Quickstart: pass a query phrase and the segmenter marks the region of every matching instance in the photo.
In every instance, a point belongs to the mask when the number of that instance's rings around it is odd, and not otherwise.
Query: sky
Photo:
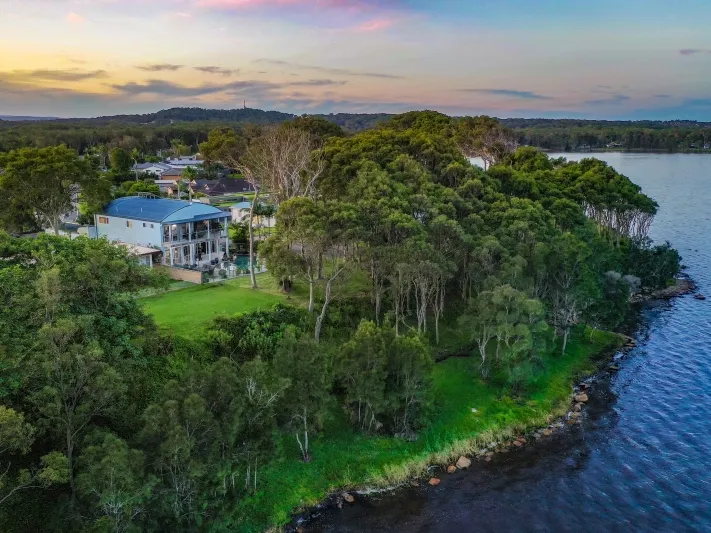
[[[488,114],[499,117],[695,120],[711,121],[711,0],[597,0],[590,2],[551,0],[0,0],[0,115],[82,117],[151,112],[177,106],[224,108],[248,107],[297,113],[376,112],[396,113],[416,109],[433,109],[452,115]]]

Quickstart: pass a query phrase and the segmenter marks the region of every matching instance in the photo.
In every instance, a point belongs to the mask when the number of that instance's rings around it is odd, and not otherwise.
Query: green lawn
[[[480,377],[477,358],[452,358],[436,365],[434,373],[435,387],[435,415],[431,424],[414,443],[400,439],[368,437],[352,431],[339,410],[335,409],[323,433],[312,441],[313,462],[306,464],[300,461],[296,442],[292,435],[283,436],[281,447],[286,455],[286,460],[269,463],[260,472],[260,487],[256,494],[238,503],[228,525],[236,531],[263,532],[267,527],[287,523],[296,510],[314,505],[334,491],[368,485],[396,484],[421,473],[428,464],[444,463],[462,454],[468,454],[490,443],[506,440],[528,428],[545,425],[569,408],[572,380],[594,370],[594,360],[598,355],[619,344],[619,336],[610,333],[598,332],[593,343],[584,337],[570,342],[566,355],[550,354],[545,357],[545,369],[538,386],[521,397],[512,398],[504,394],[505,389],[493,379],[485,383]]]
[[[286,296],[280,293],[271,276],[267,274],[258,275],[258,282],[261,288],[257,290],[251,290],[249,276],[221,283],[198,285],[140,299],[146,311],[153,316],[158,325],[169,328],[177,334],[190,337],[198,335],[203,331],[207,323],[216,315],[242,313],[267,308],[275,304],[286,300]]]

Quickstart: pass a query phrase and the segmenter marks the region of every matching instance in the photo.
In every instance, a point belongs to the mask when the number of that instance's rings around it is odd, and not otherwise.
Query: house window
[[[133,222],[131,221],[126,221],[126,227],[128,228],[132,228],[133,226]]]
[[[148,226],[147,225],[146,223],[143,223],[143,226],[144,228]]]
[[[110,218],[101,216],[99,217],[98,218],[98,222],[101,224],[107,224],[109,223],[109,219]]]

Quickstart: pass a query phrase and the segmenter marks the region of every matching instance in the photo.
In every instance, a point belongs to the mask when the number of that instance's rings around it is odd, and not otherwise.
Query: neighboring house
[[[179,178],[181,178],[184,172],[184,168],[182,169],[171,168],[164,171],[159,175],[161,180],[171,179],[176,180]]]
[[[197,202],[159,198],[133,196],[118,199],[109,203],[101,214],[95,216],[98,237],[105,237],[115,243],[142,247],[144,264],[152,264],[158,262],[164,265],[196,268],[220,260],[229,255],[229,246],[228,227],[230,215],[212,206]]]
[[[248,221],[251,208],[251,202],[244,201],[239,203],[233,204],[230,209],[231,211],[231,217],[233,222],[244,222]],[[270,228],[275,226],[275,216],[265,217],[256,215],[254,219],[254,225],[260,227],[265,227]]]
[[[138,173],[148,174],[156,176],[160,175],[171,168],[170,166],[164,163],[140,163],[136,165],[133,165],[132,170],[133,172],[138,171]]]
[[[177,179],[160,179],[158,180],[154,180],[154,183],[158,186],[161,193],[168,194],[172,194],[177,188]]]
[[[167,160],[167,164],[170,168],[177,169],[184,169],[188,167],[192,167],[201,168],[203,165],[203,161],[197,159],[197,156],[190,156],[186,157],[181,157]]]
[[[200,179],[195,181],[193,187],[193,192],[200,192],[210,196],[217,196],[237,194],[241,194],[250,192],[254,192],[254,187],[246,180],[242,178],[224,178],[216,180],[208,180]]]
[[[703,147],[706,151],[707,150],[711,149],[711,143],[705,143]]]

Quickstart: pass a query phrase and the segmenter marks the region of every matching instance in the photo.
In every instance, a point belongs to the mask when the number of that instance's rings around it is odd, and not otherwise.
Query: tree
[[[79,493],[98,513],[97,525],[115,533],[139,533],[142,529],[136,522],[139,517],[146,513],[150,495],[152,480],[146,476],[144,455],[140,450],[131,449],[125,441],[111,433],[100,433],[91,438],[94,442],[87,447],[78,460],[81,470],[77,477],[77,485]]]
[[[96,170],[89,159],[82,160],[75,151],[63,146],[42,149],[26,148],[0,155],[0,168],[4,169],[0,176],[0,195],[22,207],[36,218],[41,226],[48,227],[58,234],[62,221],[62,216],[72,210],[72,203],[86,184],[86,197],[95,191],[90,185],[98,179]]]
[[[282,277],[293,278],[301,277],[308,283],[309,291],[308,311],[313,313],[315,301],[315,288],[319,280],[319,268],[323,255],[331,244],[327,230],[326,214],[322,206],[307,197],[289,199],[280,206],[277,219],[277,235],[269,239],[262,248],[269,269],[281,273]]]
[[[135,180],[138,181],[138,159],[139,159],[141,155],[140,151],[136,148],[134,148],[131,152],[131,158],[134,164],[135,176]]]
[[[53,325],[45,326],[41,332],[46,348],[39,370],[43,386],[32,395],[31,399],[41,415],[41,423],[63,441],[69,469],[69,479],[73,502],[76,495],[75,472],[75,449],[87,431],[89,425],[96,417],[109,415],[127,388],[118,372],[104,361],[102,352],[96,343],[82,344],[81,337],[85,334],[81,330],[81,324],[62,318]]]
[[[42,457],[40,467],[33,469],[22,468],[12,470],[13,464],[9,459],[6,464],[4,460],[0,459],[0,507],[18,492],[34,488],[47,487],[53,484],[66,483],[68,476],[66,459],[61,453],[53,452]],[[28,454],[35,440],[36,431],[34,427],[25,421],[24,415],[4,406],[0,406],[0,457],[7,455],[23,456]]]
[[[351,339],[343,346],[338,361],[338,374],[346,392],[345,400],[353,422],[362,431],[369,431],[381,429],[382,425],[378,418],[386,408],[386,398],[385,394],[388,358],[387,349],[387,333],[372,322],[363,321]]]
[[[466,117],[458,121],[455,137],[462,152],[467,158],[479,157],[484,160],[485,169],[502,162],[509,156],[514,153],[519,144],[514,134],[495,119],[485,116],[479,117]]]
[[[181,177],[187,184],[190,201],[192,201],[192,187],[193,181],[197,179],[198,175],[198,172],[196,168],[191,166],[187,166],[182,172]]]
[[[417,336],[395,336],[389,335],[388,364],[388,374],[386,386],[386,396],[388,403],[388,416],[391,421],[391,425],[396,435],[411,437],[414,433],[425,421],[432,402],[432,372],[434,364],[430,348],[422,338]]]
[[[312,140],[308,133],[296,128],[275,127],[265,129],[261,135],[252,140],[243,156],[238,159],[233,156],[238,154],[231,153],[226,156],[227,165],[241,172],[245,178],[255,189],[249,216],[250,265],[254,263],[254,242],[253,227],[254,213],[262,188],[270,191],[275,201],[279,203],[298,196],[312,197],[315,193],[315,184],[323,169],[323,159],[314,156]],[[257,288],[256,275],[253,268],[250,268],[252,287]]]
[[[109,155],[111,170],[114,175],[120,177],[124,177],[130,174],[132,160],[130,154],[122,148],[113,148]]]
[[[288,424],[294,431],[304,462],[310,462],[309,436],[322,428],[332,382],[329,363],[323,348],[310,336],[301,335],[292,328],[286,331],[276,351],[273,368],[277,374],[289,380],[290,385],[284,392],[285,404],[283,408],[290,419]]]

